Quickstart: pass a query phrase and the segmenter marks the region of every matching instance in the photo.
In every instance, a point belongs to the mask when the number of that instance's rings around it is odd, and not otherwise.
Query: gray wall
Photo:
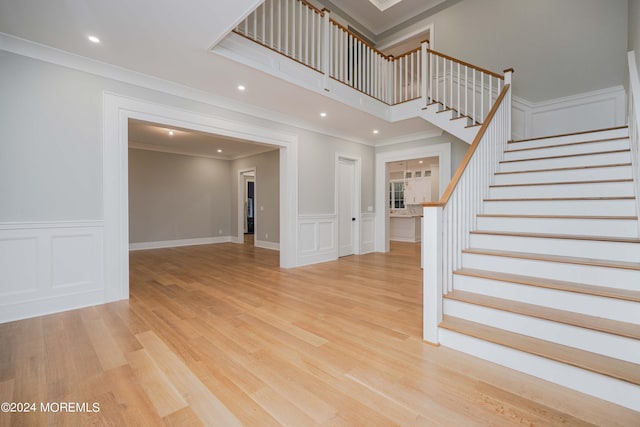
[[[361,156],[363,174],[362,197],[363,207],[374,205],[373,176],[374,148],[353,143],[222,108],[105,78],[0,50],[0,218],[0,222],[76,220],[95,220],[103,218],[102,161],[102,112],[103,92],[107,91],[147,101],[298,135],[299,144],[299,212],[310,214],[334,213],[335,152]]]
[[[129,227],[130,243],[147,242],[225,236],[231,235],[230,220],[230,194],[231,190],[230,165],[229,161],[134,149],[129,149]]]
[[[624,84],[626,75],[625,66],[625,53],[627,44],[628,0],[465,0],[431,17],[434,27],[436,49],[474,64],[499,72],[508,67],[514,67],[514,94],[532,102],[542,101]]]
[[[238,227],[238,214],[237,210],[238,182],[239,171],[255,167],[256,171],[255,184],[255,240],[279,243],[279,222],[280,218],[279,207],[279,154],[279,150],[275,150],[264,153],[232,161],[230,168],[231,190],[231,235],[236,236]]]
[[[636,62],[640,66],[640,0],[629,0],[628,17],[629,21],[628,22],[628,51],[635,50]]]

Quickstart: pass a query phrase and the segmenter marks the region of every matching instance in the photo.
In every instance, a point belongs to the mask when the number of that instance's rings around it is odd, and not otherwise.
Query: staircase
[[[637,201],[635,197],[628,127],[509,142],[468,239],[468,248],[462,250],[460,267],[453,271],[452,290],[443,295],[439,340],[442,344],[601,398],[640,411],[640,245]]]

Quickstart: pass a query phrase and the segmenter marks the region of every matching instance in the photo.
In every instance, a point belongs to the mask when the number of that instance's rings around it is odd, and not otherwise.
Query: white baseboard
[[[197,238],[173,240],[160,241],[146,242],[130,243],[129,249],[131,251],[166,248],[175,247],[212,244],[232,242],[233,241],[231,236],[222,236],[218,237],[213,237]]]
[[[255,240],[254,242],[254,246],[256,247],[273,250],[279,251],[280,249],[280,245],[279,243],[266,241]]]
[[[103,221],[58,221],[46,222],[0,223],[0,323],[49,314],[108,302],[104,286]]]

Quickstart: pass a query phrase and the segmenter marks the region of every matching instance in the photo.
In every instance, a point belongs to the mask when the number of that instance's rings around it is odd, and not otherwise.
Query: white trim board
[[[512,139],[522,139],[581,131],[620,126],[626,124],[626,91],[621,85],[608,88],[540,102],[530,102],[514,95],[512,99]]]
[[[254,246],[260,248],[278,251],[280,251],[280,244],[276,242],[265,241],[259,240],[254,240]]]
[[[215,237],[196,238],[172,240],[159,241],[145,242],[129,243],[129,250],[133,251],[154,249],[167,248],[199,245],[225,243],[232,241],[231,236],[219,236]]]
[[[103,158],[104,236],[105,296],[106,302],[129,298],[128,229],[128,122],[130,118],[253,141],[280,147],[280,240],[281,244],[280,265],[284,268],[297,267],[297,228],[296,224],[298,205],[298,136],[247,123],[237,122],[222,118],[185,110],[107,92],[103,93]]]
[[[451,178],[451,143],[440,143],[409,149],[376,153],[375,166],[375,229],[374,233],[375,237],[375,251],[380,252],[389,252],[389,210],[387,202],[387,189],[386,185],[387,179],[386,164],[390,162],[401,161],[425,157],[439,157],[439,196],[443,193]]]
[[[104,279],[103,252],[103,242],[104,230],[102,221],[50,221],[46,222],[0,223],[0,294],[0,323],[23,319],[105,303],[106,299],[106,288]]]

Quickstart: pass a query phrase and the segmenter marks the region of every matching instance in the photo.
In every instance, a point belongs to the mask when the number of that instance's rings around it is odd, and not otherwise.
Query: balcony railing
[[[234,32],[307,66],[328,77],[351,87],[388,105],[394,105],[422,98],[425,105],[440,104],[442,110],[452,110],[454,118],[466,118],[470,126],[481,125],[504,86],[503,76],[430,49],[427,40],[420,47],[395,57],[382,53],[359,36],[332,19],[328,10],[320,10],[303,0],[266,0],[239,25]]]

